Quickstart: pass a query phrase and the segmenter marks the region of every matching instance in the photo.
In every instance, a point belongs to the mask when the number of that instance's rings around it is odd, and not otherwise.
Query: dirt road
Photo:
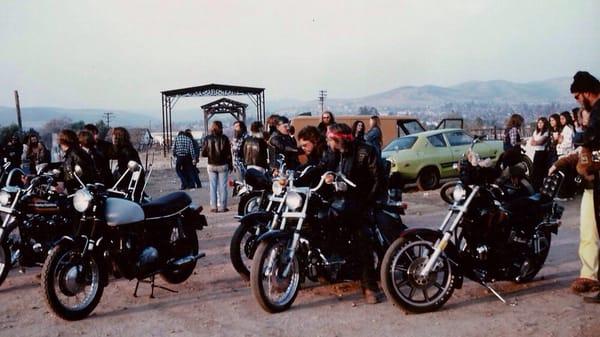
[[[579,199],[565,203],[567,207],[558,237],[553,237],[552,248],[546,265],[533,282],[521,286],[506,282],[497,283],[495,287],[511,301],[517,301],[517,306],[505,306],[478,284],[467,282],[439,312],[417,315],[407,315],[387,302],[376,305],[365,305],[355,283],[332,286],[310,286],[301,292],[291,310],[275,315],[265,313],[256,303],[246,282],[242,281],[230,265],[228,253],[229,239],[237,224],[233,219],[234,212],[215,214],[207,213],[209,227],[199,233],[201,249],[207,256],[199,261],[195,274],[187,282],[173,287],[178,293],[156,290],[156,299],[148,298],[150,287],[141,285],[141,297],[133,298],[134,281],[121,280],[112,282],[106,289],[99,305],[89,318],[78,322],[63,321],[50,314],[40,294],[38,274],[40,269],[30,269],[23,275],[14,270],[0,290],[0,336],[292,336],[591,336],[600,336],[600,306],[583,303],[582,298],[569,290],[570,281],[578,275],[579,262],[577,255]],[[435,226],[441,219],[446,209],[437,191],[427,193],[417,192],[404,195],[410,207],[404,221],[410,226]],[[149,186],[151,195],[156,196],[175,190],[178,185],[173,171],[156,171]],[[208,198],[207,188],[189,192],[196,203],[206,205]]]

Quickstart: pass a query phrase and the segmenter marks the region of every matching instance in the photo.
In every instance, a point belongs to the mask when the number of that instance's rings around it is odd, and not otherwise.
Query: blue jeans
[[[191,156],[178,156],[176,159],[176,172],[181,181],[181,189],[194,188],[195,184],[193,175],[194,173],[194,168]]]
[[[228,195],[227,190],[228,169],[228,165],[222,165],[218,166],[214,165],[208,165],[207,170],[209,178],[210,198],[210,204],[212,209],[224,210],[227,206],[227,199]]]

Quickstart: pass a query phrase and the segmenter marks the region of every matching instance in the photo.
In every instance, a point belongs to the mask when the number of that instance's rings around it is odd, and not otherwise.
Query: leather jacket
[[[63,179],[65,183],[65,186],[70,193],[80,188],[81,186],[75,176],[75,169],[76,165],[80,166],[83,172],[82,176],[79,177],[84,184],[90,184],[98,181],[92,158],[86,152],[80,148],[76,147],[77,148],[70,148],[65,152],[64,161],[62,166],[63,170]]]
[[[232,163],[231,146],[228,138],[224,135],[213,135],[206,136],[203,142],[202,151],[202,156],[208,158],[208,164],[217,166],[228,165],[229,169],[232,169]]]
[[[242,145],[242,149],[243,159],[246,166],[252,165],[262,167],[266,169],[268,166],[267,159],[267,145],[266,141],[262,138],[252,136],[245,139],[244,143]]]
[[[298,155],[298,151],[296,141],[290,136],[278,132],[274,132],[269,141],[269,152],[270,164],[271,168],[278,168],[277,161],[279,154],[284,154],[285,158],[285,162],[288,169],[295,169],[299,166]]]
[[[114,156],[113,158],[117,160],[117,168],[119,176],[123,174],[127,170],[129,161],[134,161],[141,164],[141,161],[138,153],[133,146],[125,146],[121,148],[114,148]]]

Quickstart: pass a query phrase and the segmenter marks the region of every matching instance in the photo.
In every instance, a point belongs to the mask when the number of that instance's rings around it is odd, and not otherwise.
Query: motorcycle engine
[[[155,247],[149,246],[143,249],[139,255],[137,260],[136,267],[139,275],[147,275],[156,270],[158,266],[159,258],[159,252]]]

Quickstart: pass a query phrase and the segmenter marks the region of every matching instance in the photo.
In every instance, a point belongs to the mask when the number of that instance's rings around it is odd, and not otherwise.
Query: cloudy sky
[[[1,0],[0,5],[0,105],[14,106],[13,90],[19,89],[23,106],[53,106],[75,108],[160,109],[160,91],[209,83],[223,83],[265,87],[267,100],[290,98],[314,100],[319,89],[327,89],[332,98],[360,97],[401,86],[426,84],[449,85],[471,80],[502,79],[523,82],[570,76],[578,69],[586,69],[600,76],[600,22],[598,17],[599,0],[507,0],[501,1],[473,0],[435,1],[431,0],[307,1],[239,1],[225,0],[201,1],[113,0],[91,1]]]

